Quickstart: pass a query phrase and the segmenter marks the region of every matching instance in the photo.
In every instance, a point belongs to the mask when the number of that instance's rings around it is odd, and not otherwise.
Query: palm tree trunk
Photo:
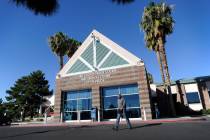
[[[60,69],[60,71],[63,67],[63,56],[60,55],[59,57]]]
[[[164,87],[164,91],[166,94],[166,88],[165,79],[165,75],[164,74],[162,61],[161,56],[159,51],[156,52],[156,53],[158,61],[160,68],[160,69],[162,80]]]
[[[165,80],[167,89],[169,96],[169,103],[171,111],[171,115],[174,117],[176,116],[176,113],[173,99],[170,85],[171,85],[169,72],[168,67],[166,54],[163,41],[163,37],[159,37],[160,52],[161,58],[163,64],[163,68],[166,75],[165,74],[166,78],[166,82]]]

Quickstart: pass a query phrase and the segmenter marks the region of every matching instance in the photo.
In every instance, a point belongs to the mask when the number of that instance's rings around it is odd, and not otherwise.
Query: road
[[[210,140],[210,121],[204,121],[202,122],[197,122],[175,123],[164,123],[146,124],[142,124],[134,125],[132,130],[127,129],[125,125],[122,125],[119,131],[113,131],[111,125],[94,126],[90,126],[74,127],[68,126],[46,127],[12,127],[4,126],[0,127],[0,140],[92,140],[90,139],[99,140],[118,140],[116,139],[123,140],[162,140]]]

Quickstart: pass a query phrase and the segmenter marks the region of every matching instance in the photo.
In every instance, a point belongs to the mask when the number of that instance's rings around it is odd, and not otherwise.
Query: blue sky
[[[156,82],[160,82],[161,80],[159,68],[155,54],[147,49],[145,47],[143,37],[144,39],[143,33],[139,27],[139,22],[142,15],[143,9],[149,2],[146,0],[137,0],[131,4],[123,6],[114,4],[110,2],[112,0],[60,0],[60,7],[57,13],[50,17],[46,17],[39,15],[35,15],[30,11],[22,7],[17,7],[6,0],[4,1],[0,0],[0,5],[0,63],[0,98],[4,98],[6,94],[6,90],[10,88],[15,82],[20,77],[28,74],[33,71],[40,69],[46,74],[46,79],[48,79],[50,84],[50,88],[54,90],[55,84],[55,76],[59,69],[58,60],[48,47],[47,38],[57,32],[61,31],[78,40],[83,41],[94,28],[137,56],[143,59],[149,72],[152,74]],[[174,80],[182,78],[188,78],[198,76],[210,75],[210,15],[209,0],[201,0],[197,1],[189,0],[166,0],[167,3],[175,5],[173,16],[176,22],[174,29],[174,33],[167,38],[166,48],[171,79]]]

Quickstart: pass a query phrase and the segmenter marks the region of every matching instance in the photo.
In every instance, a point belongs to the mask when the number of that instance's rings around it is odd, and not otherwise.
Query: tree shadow
[[[62,127],[64,128],[57,129],[53,129],[38,131],[28,132],[26,133],[18,134],[7,136],[0,136],[0,139],[4,139],[16,137],[24,136],[36,134],[48,133],[49,132],[61,131],[66,130],[72,127]]]
[[[45,133],[52,132],[67,130],[77,129],[90,128],[94,128],[99,126],[96,125],[82,125],[78,126],[65,126],[61,128],[53,129],[46,128],[49,130],[40,130],[42,131],[38,130],[39,131],[34,130],[33,132],[25,132],[27,133],[16,134],[8,136],[0,136],[0,139],[4,139],[16,137],[31,135],[37,134],[41,134]]]

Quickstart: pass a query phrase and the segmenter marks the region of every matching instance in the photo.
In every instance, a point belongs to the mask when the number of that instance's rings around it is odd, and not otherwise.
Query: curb
[[[11,127],[51,127],[55,126],[66,127],[64,126],[73,127],[78,127],[91,126],[108,125],[112,125],[116,122],[112,121],[105,121],[103,122],[95,122],[89,123],[91,122],[85,123],[80,123],[82,122],[78,123],[58,123],[46,124],[42,123],[28,124],[24,123],[18,124],[16,123],[15,125],[11,125]],[[148,124],[165,123],[180,123],[187,122],[185,123],[194,122],[202,122],[208,120],[205,118],[178,118],[176,119],[163,119],[155,120],[139,121],[131,121],[132,124]],[[126,124],[126,121],[122,121],[121,124]]]

